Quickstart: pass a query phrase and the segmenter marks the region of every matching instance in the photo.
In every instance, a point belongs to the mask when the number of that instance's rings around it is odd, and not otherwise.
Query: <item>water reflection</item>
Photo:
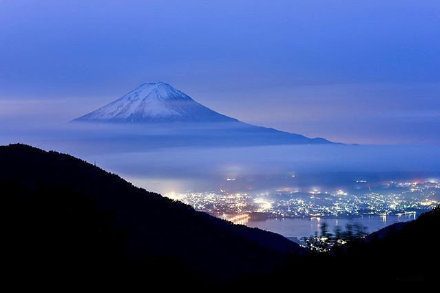
[[[358,224],[367,227],[367,232],[370,233],[377,231],[389,225],[400,222],[404,222],[412,220],[416,218],[417,214],[406,214],[408,215],[395,216],[397,215],[382,217],[384,216],[365,216],[353,218],[320,218],[316,217],[308,218],[294,218],[268,219],[260,221],[255,221],[251,220],[246,224],[250,227],[255,227],[280,234],[286,237],[293,237],[299,239],[303,237],[308,237],[320,232],[320,227],[323,222],[327,223],[329,232],[333,232],[338,225],[343,230],[347,224]]]

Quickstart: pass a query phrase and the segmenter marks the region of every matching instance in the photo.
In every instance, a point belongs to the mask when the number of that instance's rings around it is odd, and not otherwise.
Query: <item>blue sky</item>
[[[269,1],[236,0],[232,1],[118,1],[106,0],[72,1],[42,1],[0,0],[0,121],[60,122],[69,120],[116,98],[143,82],[165,81],[187,93],[200,102],[220,112],[245,121],[289,131],[347,142],[389,144],[440,144],[440,2],[432,0],[343,1],[339,0]]]

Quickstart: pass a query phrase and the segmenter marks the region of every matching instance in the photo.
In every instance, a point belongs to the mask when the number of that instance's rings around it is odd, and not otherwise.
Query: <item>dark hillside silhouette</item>
[[[432,211],[423,214],[416,220],[409,222],[395,224],[371,234],[364,238],[354,239],[346,245],[339,246],[329,252],[323,253],[311,252],[301,257],[293,257],[290,264],[283,269],[278,271],[269,278],[266,286],[273,289],[282,288],[289,285],[291,275],[306,284],[314,284],[314,288],[321,287],[329,288],[333,287],[347,290],[364,286],[371,288],[379,288],[374,286],[384,285],[393,288],[414,284],[420,285],[432,283],[438,277],[440,260],[440,206]]]
[[[329,252],[307,252],[296,244],[276,234],[235,225],[194,210],[189,206],[133,186],[119,177],[71,156],[53,152],[47,152],[24,145],[0,146],[0,183],[2,227],[2,256],[3,278],[16,285],[35,285],[37,281],[46,284],[60,283],[66,288],[92,282],[100,287],[136,285],[143,289],[158,285],[162,288],[189,286],[195,289],[227,284],[226,291],[233,281],[235,288],[280,290],[294,285],[307,284],[315,288],[319,287],[349,289],[353,284],[360,285],[430,283],[438,275],[440,232],[440,208],[424,214],[415,221],[393,225],[363,238],[354,238],[345,245],[333,247]]]
[[[106,283],[118,280],[109,276],[128,277],[136,281],[153,283],[165,281],[164,285],[181,285],[185,282],[214,282],[233,279],[238,276],[267,273],[282,263],[286,253],[301,253],[302,249],[296,244],[276,234],[236,225],[196,211],[191,207],[133,186],[119,177],[71,156],[54,152],[47,152],[28,146],[20,144],[0,147],[0,190],[2,201],[2,242],[7,246],[3,251],[3,264],[7,269],[8,275],[23,278],[38,275],[40,280],[61,279],[81,281],[85,278],[97,279],[98,273],[107,273]]]

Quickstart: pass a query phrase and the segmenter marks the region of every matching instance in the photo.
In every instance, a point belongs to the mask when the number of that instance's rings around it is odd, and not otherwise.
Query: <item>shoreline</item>
[[[310,220],[315,219],[319,219],[323,220],[328,219],[339,219],[350,220],[362,218],[367,217],[399,217],[406,216],[415,215],[415,218],[424,213],[430,211],[430,209],[415,211],[401,213],[391,214],[371,214],[349,215],[343,215],[337,216],[331,215],[317,216],[313,215],[305,216],[283,216],[272,214],[248,213],[250,217],[249,221],[255,222],[266,221],[272,219],[280,220],[291,219],[308,219]]]

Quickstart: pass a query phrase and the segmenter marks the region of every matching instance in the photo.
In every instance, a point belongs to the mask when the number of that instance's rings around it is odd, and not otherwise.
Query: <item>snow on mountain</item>
[[[265,145],[288,144],[319,144],[332,143],[322,138],[309,138],[299,134],[289,133],[270,128],[251,125],[218,113],[198,103],[182,92],[163,82],[156,83],[145,83],[118,99],[90,113],[76,119],[73,121],[88,122],[117,123],[127,125],[137,124],[142,126],[142,129],[151,130],[151,127],[143,127],[148,124],[154,125],[153,129],[164,135],[155,137],[148,136],[148,143],[143,141],[147,136],[138,137],[130,144],[169,145],[180,145],[184,142],[188,144],[235,145]],[[175,123],[172,127],[166,122],[181,122],[177,128]],[[170,131],[179,132],[178,136],[171,135]],[[129,126],[133,130],[138,128]],[[181,140],[184,134],[185,139]]]
[[[117,122],[134,122],[138,123],[145,122],[171,122],[176,121],[199,122],[231,122],[237,120],[218,113],[196,102],[189,96],[167,84],[162,82],[155,83],[145,83],[118,99],[107,105],[77,119],[75,121]]]

